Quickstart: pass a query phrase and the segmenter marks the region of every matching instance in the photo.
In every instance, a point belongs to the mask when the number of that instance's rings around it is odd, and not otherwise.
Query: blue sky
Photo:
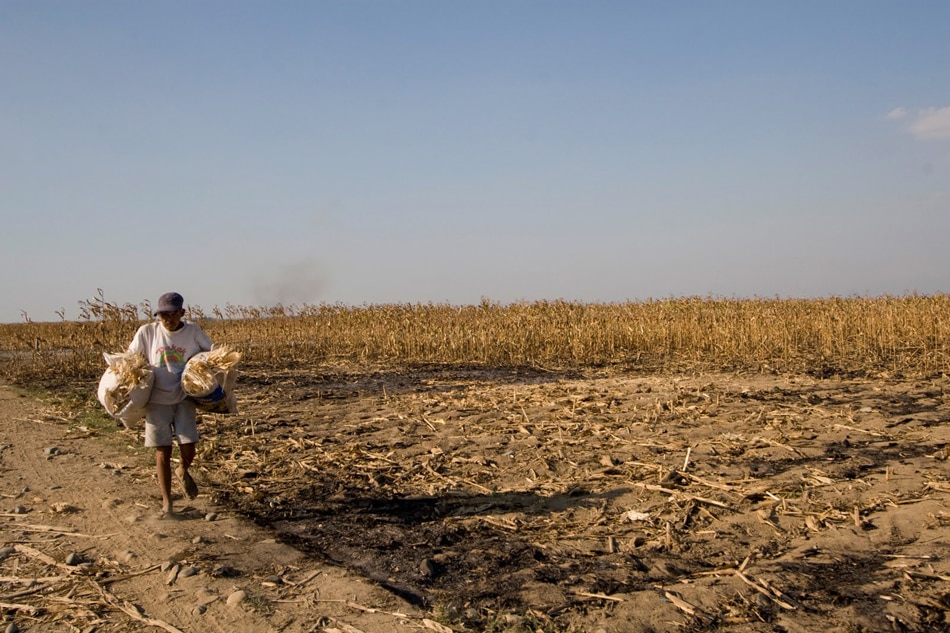
[[[942,1],[701,1],[420,0],[252,1],[0,0],[0,322],[78,316],[78,303],[102,289],[108,301],[138,303],[173,289],[204,309],[237,305],[509,302],[545,299],[608,302],[682,296],[809,297],[949,292],[950,273],[950,3]]]

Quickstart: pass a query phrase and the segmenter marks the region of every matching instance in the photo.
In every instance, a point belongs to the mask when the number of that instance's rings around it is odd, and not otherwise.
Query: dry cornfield
[[[690,298],[608,304],[589,304],[560,301],[503,305],[485,301],[475,307],[440,304],[371,305],[358,307],[323,305],[215,308],[209,313],[193,305],[189,314],[218,342],[242,351],[247,366],[298,366],[341,361],[403,365],[437,364],[459,366],[557,368],[610,366],[651,371],[712,370],[757,370],[789,372],[884,372],[916,374],[946,371],[950,357],[950,299],[947,295],[818,299],[814,300]],[[148,303],[119,305],[106,302],[101,291],[96,298],[80,302],[81,319],[47,323],[0,324],[0,353],[3,375],[14,380],[89,380],[101,371],[103,352],[124,351],[136,328],[152,312]]]
[[[950,515],[946,512],[950,483],[950,379],[947,375],[950,303],[946,295],[808,300],[691,298],[617,304],[542,302],[524,304],[234,307],[192,314],[215,340],[242,352],[238,415],[205,416],[198,473],[217,498],[258,521],[312,556],[351,569],[428,612],[452,631],[830,631],[844,633],[950,631]],[[4,377],[20,384],[90,392],[102,369],[101,352],[123,350],[149,306],[111,306],[98,297],[78,322],[0,325]]]

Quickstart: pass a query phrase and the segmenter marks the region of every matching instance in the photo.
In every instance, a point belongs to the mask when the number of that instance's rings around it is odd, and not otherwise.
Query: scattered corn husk
[[[202,410],[220,413],[235,413],[237,409],[233,391],[237,373],[235,366],[240,362],[243,355],[227,346],[219,346],[210,351],[197,354],[188,361],[182,375],[182,386],[186,394],[192,398]]]
[[[108,366],[100,380],[97,395],[100,402],[111,416],[121,421],[126,425],[137,422],[143,418],[154,380],[154,376],[145,356],[140,353],[127,352],[114,354],[104,353],[104,358]]]

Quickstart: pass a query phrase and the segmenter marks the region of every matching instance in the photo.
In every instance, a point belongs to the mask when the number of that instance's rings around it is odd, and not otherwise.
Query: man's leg
[[[174,442],[171,431],[174,408],[173,406],[150,403],[147,408],[145,430],[145,446],[155,449],[156,472],[162,498],[162,514],[170,517],[173,513],[171,490],[171,481],[172,477],[170,461]]]
[[[196,444],[192,443],[180,444],[181,465],[186,472],[190,467],[194,460],[196,452]]]
[[[162,511],[164,515],[169,516],[173,514],[173,506],[171,492],[171,462],[172,446],[160,446],[156,448],[156,470],[162,498]]]
[[[175,430],[181,458],[181,464],[176,473],[182,485],[185,495],[190,499],[194,499],[198,494],[198,488],[188,470],[194,460],[196,452],[196,443],[199,438],[197,427],[197,414],[194,402],[187,399],[176,405]]]
[[[198,492],[197,486],[188,471],[195,457],[196,451],[196,446],[193,442],[179,445],[181,460],[181,465],[177,473],[185,492],[185,494],[188,498],[193,499],[197,496]]]

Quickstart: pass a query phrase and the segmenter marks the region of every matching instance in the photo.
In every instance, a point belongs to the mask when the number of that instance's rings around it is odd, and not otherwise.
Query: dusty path
[[[0,604],[3,617],[2,630],[99,632],[140,630],[236,633],[327,631],[408,631],[426,627],[420,615],[389,593],[345,570],[305,559],[296,549],[277,543],[272,534],[213,504],[207,493],[190,502],[178,500],[186,519],[173,521],[157,519],[158,499],[148,454],[134,453],[72,427],[53,412],[5,387],[0,387]],[[245,599],[235,602],[242,591]]]

